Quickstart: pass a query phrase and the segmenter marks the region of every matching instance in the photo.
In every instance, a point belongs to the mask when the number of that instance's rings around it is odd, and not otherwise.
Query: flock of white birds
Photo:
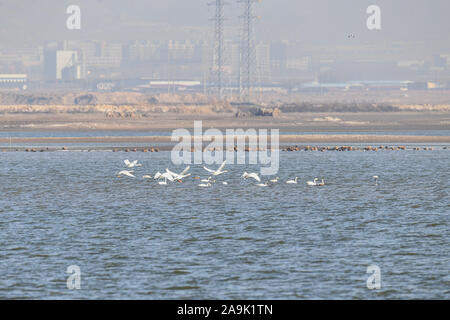
[[[170,182],[182,182],[187,177],[192,176],[188,172],[191,166],[187,166],[182,172],[176,173],[166,168],[165,173],[157,172],[154,176],[146,175],[141,176],[144,179],[151,179],[158,180],[158,185],[166,185]],[[224,170],[226,162],[225,160],[216,171],[203,166],[203,169],[209,173],[209,177],[205,179],[198,177],[193,178],[200,180],[199,187],[210,187],[217,181],[213,178],[229,171]],[[275,184],[279,182],[279,177],[268,180],[264,183],[262,183],[258,173],[252,172],[251,173],[245,172],[240,177],[244,179],[253,179],[257,182],[255,186],[262,187],[266,187],[271,184]],[[136,160],[131,162],[127,159],[123,161],[127,169],[120,171],[117,175],[118,177],[127,176],[127,177],[136,178],[134,174],[134,170],[130,170],[131,168],[143,166]],[[311,181],[305,182],[309,186],[324,186],[325,182],[323,178],[319,183],[319,178],[315,178]],[[298,176],[293,179],[287,180],[285,184],[298,184]],[[373,176],[376,185],[378,182],[378,176]],[[228,185],[228,182],[222,181],[222,185]]]
[[[151,179],[158,180],[158,185],[166,185],[170,182],[182,182],[187,177],[192,176],[188,172],[191,166],[187,166],[182,172],[176,173],[166,168],[165,173],[157,172],[153,177],[150,175],[143,175],[142,179]],[[194,179],[200,180],[199,187],[210,187],[217,181],[212,178],[228,172],[227,170],[223,170],[226,164],[226,160],[215,170],[211,169],[204,166],[203,169],[209,173],[209,177],[203,179],[199,177],[194,177]],[[278,177],[268,180],[263,184],[259,175],[255,172],[247,173],[249,172],[244,172],[240,177],[244,179],[252,179],[258,182],[254,185],[261,187],[266,187],[272,184],[278,183],[280,179]],[[117,175],[119,177],[125,176],[132,178],[136,178],[134,171],[129,169],[143,166],[137,160],[131,161],[127,159],[123,161],[127,169],[119,171]],[[325,184],[323,178],[320,183],[318,178],[316,178],[312,181],[307,181],[307,186],[324,186]],[[285,184],[298,184],[298,176],[293,179],[287,180]],[[222,181],[222,185],[228,185],[228,182]]]

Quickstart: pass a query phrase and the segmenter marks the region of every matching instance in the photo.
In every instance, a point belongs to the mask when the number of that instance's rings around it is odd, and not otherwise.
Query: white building
[[[44,61],[45,78],[48,80],[69,80],[80,79],[80,67],[78,61],[78,54],[76,51],[66,50],[47,50],[44,55],[45,56]]]

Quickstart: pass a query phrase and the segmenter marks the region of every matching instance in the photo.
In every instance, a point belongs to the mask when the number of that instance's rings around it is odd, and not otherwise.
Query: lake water
[[[211,188],[200,188],[193,176],[208,177],[201,165],[192,165],[192,175],[183,182],[160,186],[153,180],[139,179],[144,174],[153,174],[168,167],[178,172],[184,168],[170,165],[170,153],[56,152],[33,153],[17,152],[0,152],[0,298],[63,299],[79,298],[86,299],[343,299],[450,299],[449,150],[439,149],[432,151],[330,152],[303,152],[281,153],[280,182],[265,188],[255,186],[255,182],[239,178],[243,171],[259,171],[256,165],[227,165],[228,173],[221,175]],[[136,169],[137,179],[115,177],[127,157],[139,160],[144,166]],[[66,285],[67,267],[75,264],[81,268],[81,290],[69,290]],[[369,290],[366,285],[368,265],[377,265],[381,272],[381,290]],[[308,187],[305,182],[316,177],[325,179],[325,187]],[[287,185],[285,180],[299,176],[299,185]],[[377,186],[372,179],[373,174],[381,176]]]

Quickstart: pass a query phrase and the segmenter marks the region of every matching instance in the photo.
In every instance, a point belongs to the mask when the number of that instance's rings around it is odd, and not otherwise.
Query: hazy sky
[[[118,40],[153,39],[157,40],[166,39],[204,38],[208,26],[212,27],[213,8],[206,4],[214,0],[72,0],[68,1],[62,0],[0,0],[0,47],[10,46],[23,43],[32,44],[40,44],[44,41],[67,39],[95,39]],[[266,40],[299,40],[306,43],[331,44],[348,42],[347,34],[352,33],[357,36],[355,40],[376,44],[388,40],[401,40],[426,42],[428,46],[446,49],[450,49],[450,0],[284,0],[263,0],[255,5],[255,13],[258,17],[257,22],[258,38]],[[66,9],[71,3],[81,6],[82,28],[79,32],[66,30]],[[382,31],[369,31],[366,27],[366,8],[372,4],[380,5],[382,12]],[[226,9],[227,27],[239,26],[240,7],[235,0],[228,0],[229,4]]]

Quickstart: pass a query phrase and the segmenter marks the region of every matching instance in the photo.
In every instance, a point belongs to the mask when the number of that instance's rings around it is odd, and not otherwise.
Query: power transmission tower
[[[243,21],[240,49],[240,77],[241,97],[245,97],[246,102],[250,102],[251,98],[251,92],[253,84],[253,79],[255,75],[255,62],[256,60],[255,53],[254,30],[253,23],[256,17],[253,14],[253,4],[258,0],[239,0],[237,1],[243,5],[243,15],[240,17]]]
[[[215,6],[214,25],[214,42],[212,74],[215,89],[216,89],[217,96],[220,100],[222,98],[224,77],[223,78],[224,56],[224,11],[225,1],[221,0],[216,0],[208,4]]]

